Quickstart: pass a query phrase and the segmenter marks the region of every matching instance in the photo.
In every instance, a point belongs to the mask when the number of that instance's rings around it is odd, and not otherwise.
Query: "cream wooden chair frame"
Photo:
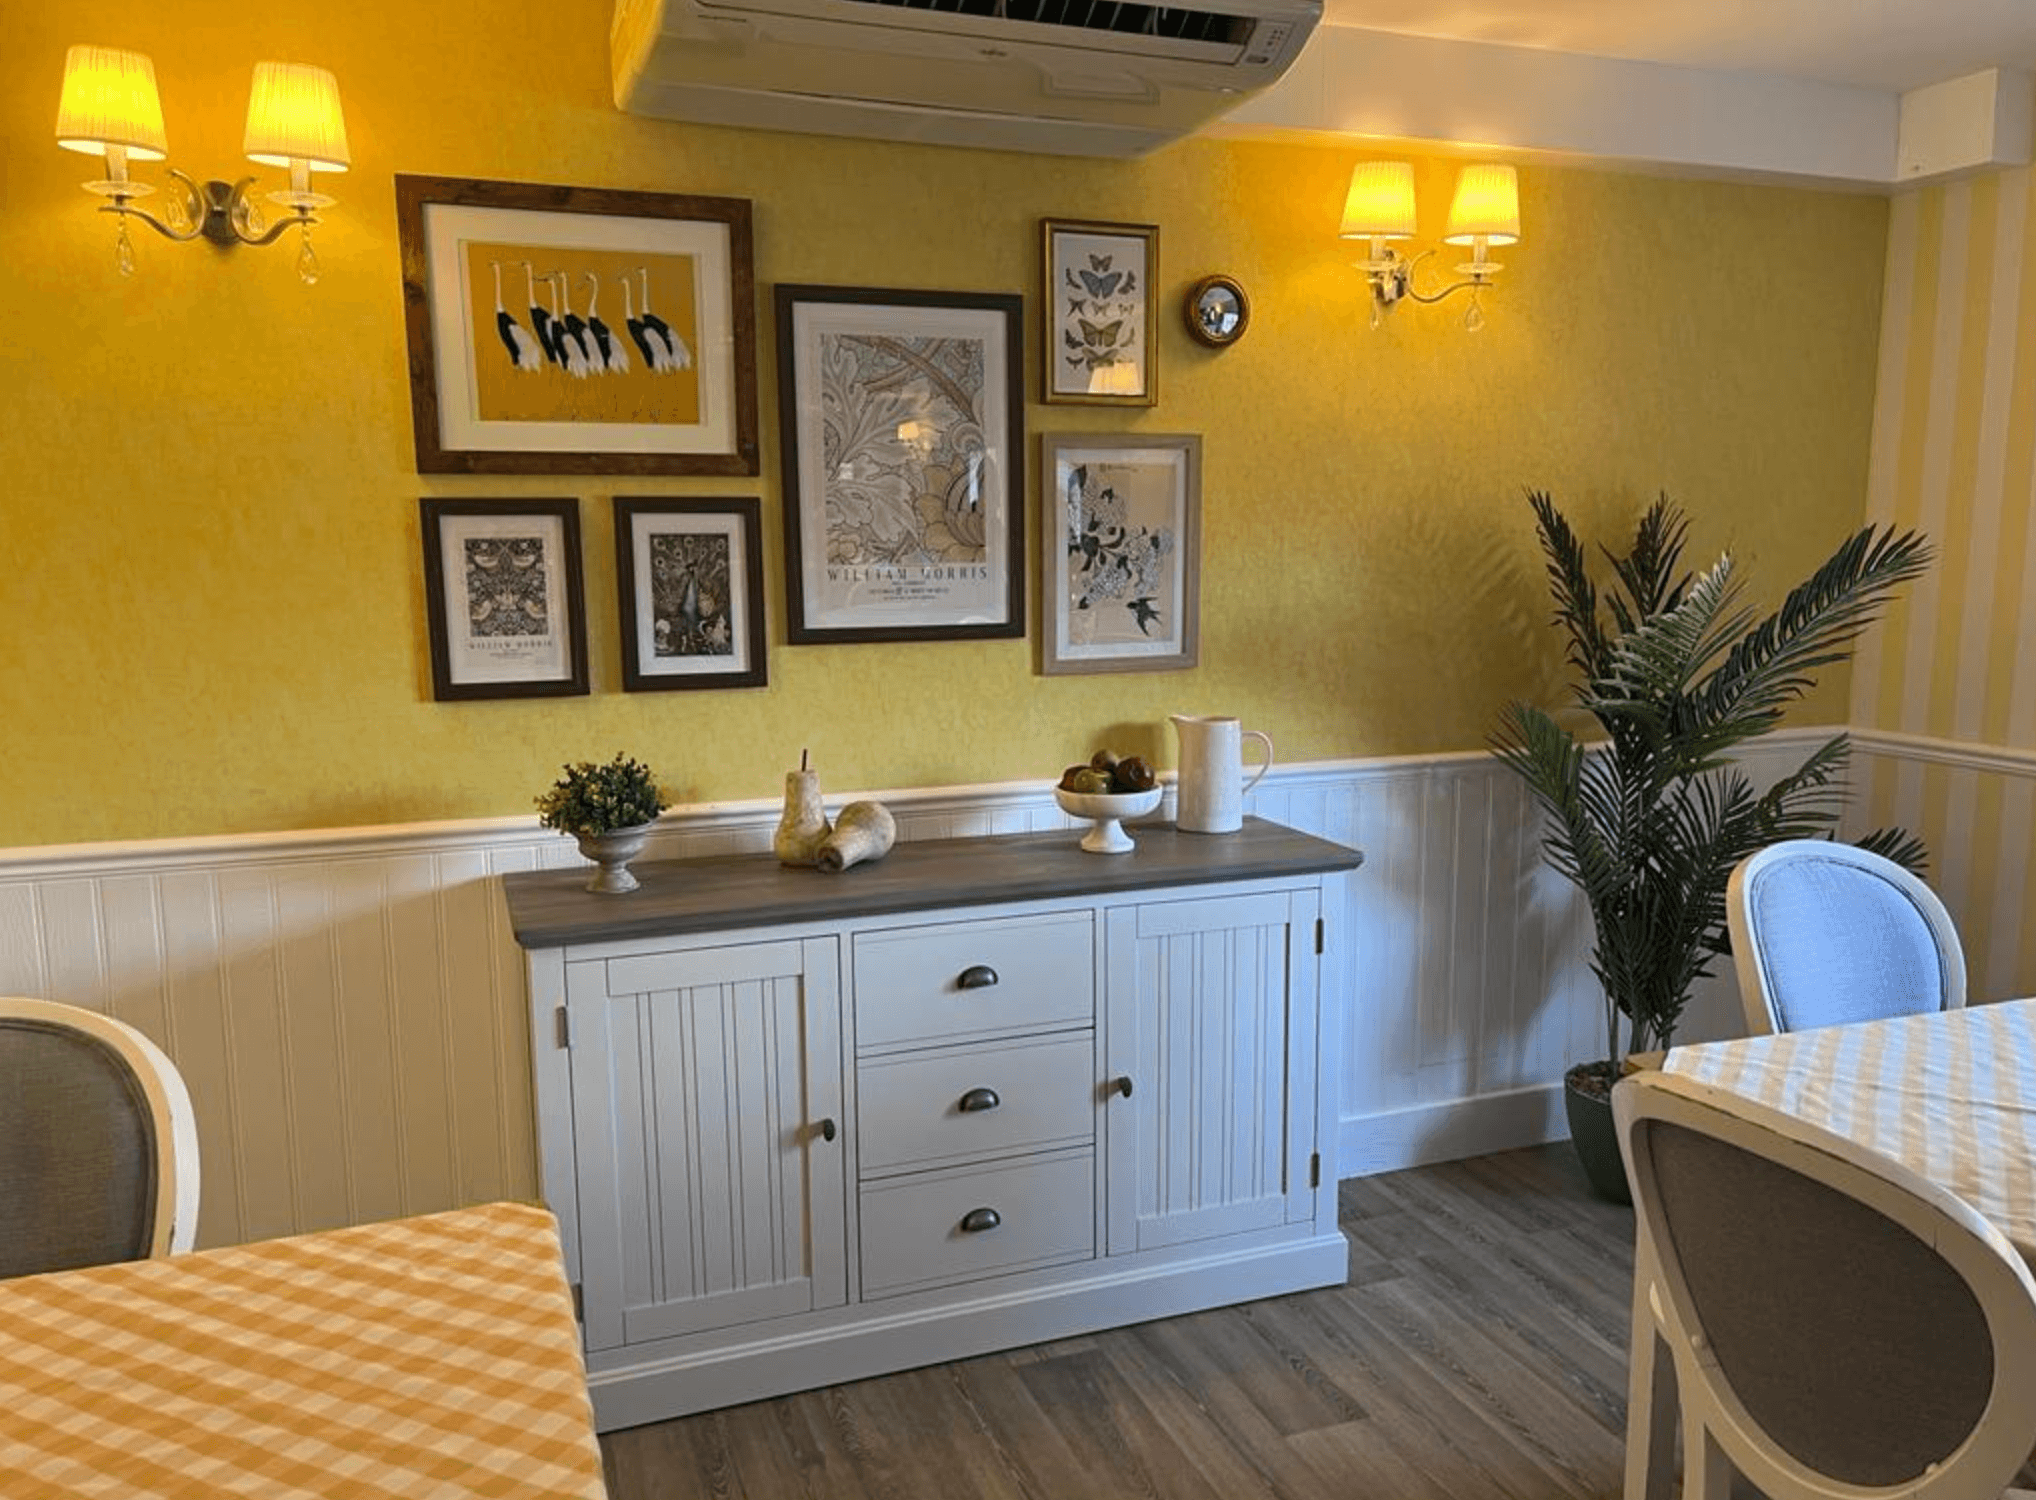
[[[0,996],[0,1021],[17,1018],[81,1033],[109,1047],[129,1069],[141,1089],[151,1114],[156,1148],[156,1193],[150,1243],[150,1258],[189,1251],[195,1242],[200,1194],[199,1152],[195,1115],[186,1086],[171,1059],[142,1032],[112,1017],[76,1006],[37,999]]]
[[[1778,842],[1741,861],[1729,877],[1727,892],[1728,926],[1748,1035],[1768,1035],[1784,1029],[1776,1005],[1766,949],[1776,938],[1756,928],[1752,910],[1754,888],[1777,868],[1805,860],[1846,866],[1878,876],[1895,895],[1905,899],[1929,930],[1937,948],[1943,1009],[1960,1009],[1965,1003],[1967,977],[1961,942],[1947,908],[1927,884],[1895,862],[1851,845],[1823,839],[1803,839]]]
[[[1631,1075],[1614,1090],[1614,1113],[1634,1195],[1638,1230],[1628,1421],[1626,1500],[1656,1500],[1667,1494],[1677,1407],[1680,1400],[1685,1500],[1728,1500],[1736,1471],[1774,1500],[1989,1500],[2005,1495],[2036,1500],[2036,1493],[2008,1488],[2036,1442],[2036,1277],[2004,1235],[1963,1201],[1886,1157],[1790,1116],[1677,1075],[1651,1072]],[[1758,1155],[1845,1195],[1909,1231],[1936,1253],[1971,1290],[1987,1327],[1994,1367],[1989,1399],[1962,1442],[1914,1479],[1886,1486],[1867,1486],[1816,1473],[1781,1447],[1743,1405],[1718,1362],[1671,1245],[1664,1255],[1664,1226],[1652,1160],[1640,1137],[1658,1121],[1678,1125]]]

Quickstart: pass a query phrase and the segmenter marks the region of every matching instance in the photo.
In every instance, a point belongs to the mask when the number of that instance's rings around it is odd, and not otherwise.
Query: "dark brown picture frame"
[[[752,497],[684,498],[617,496],[613,498],[617,593],[625,691],[700,690],[767,686],[760,501]],[[699,525],[664,528],[704,536],[721,535],[729,541],[726,576],[714,578],[704,599],[698,580],[689,580],[677,610],[661,617],[656,608],[657,583],[641,576],[655,562],[639,555],[639,540],[648,541],[659,518],[693,518]],[[672,642],[680,647],[660,658],[659,643]],[[683,649],[688,637],[700,644],[696,652]]]
[[[958,640],[1025,636],[1023,300],[1020,295],[780,284],[775,289],[789,640],[793,644]],[[908,345],[908,340],[982,344],[979,392],[967,391],[950,369]],[[837,431],[863,432],[867,450],[829,454],[824,465],[818,437],[828,423],[825,408],[852,401],[858,412],[832,412]],[[817,378],[830,341],[838,356],[869,359],[853,373],[836,369],[827,380]],[[842,474],[853,473],[863,516],[878,515],[876,524],[849,514]],[[911,433],[924,450],[908,458],[894,450]],[[960,555],[978,543],[979,564]],[[947,473],[941,496],[929,487]]]
[[[395,179],[417,466],[420,473],[714,475],[756,475],[759,471],[756,324],[751,202],[743,199],[398,174]],[[682,338],[661,348],[657,369],[696,383],[698,420],[667,425],[586,420],[480,420],[474,393],[485,385],[477,363],[485,357],[537,372],[559,364],[552,342],[532,339],[541,296],[497,292],[495,322],[473,311],[483,294],[466,285],[455,245],[463,238],[497,239],[513,244],[555,246],[562,257],[649,253],[696,256],[701,267],[694,305],[700,321],[695,349]],[[611,288],[607,315],[615,319],[606,363],[596,354],[595,367],[635,381],[653,365],[645,327],[662,320],[622,316]],[[575,318],[574,291],[567,286],[565,311]],[[567,224],[559,215],[587,216]],[[575,389],[561,375],[558,389]]]
[[[577,499],[446,499],[427,497],[419,501],[428,631],[434,695],[438,701],[587,695],[589,680]],[[510,570],[541,565],[562,584],[563,598],[544,597],[552,624],[549,641],[528,643],[521,655],[536,658],[532,674],[519,676],[505,670],[501,658],[470,634],[478,606],[489,602],[484,577],[498,567],[506,580],[517,575]],[[480,544],[498,537],[529,538],[534,525],[541,556],[525,564],[522,553],[470,559],[464,599],[448,587],[449,541]],[[523,607],[515,588],[499,591],[498,607],[504,610]],[[461,606],[457,622],[449,610],[455,601]]]

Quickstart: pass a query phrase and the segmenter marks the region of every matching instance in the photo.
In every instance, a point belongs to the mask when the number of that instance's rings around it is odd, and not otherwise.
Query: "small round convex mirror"
[[[1189,333],[1199,341],[1212,347],[1225,347],[1239,340],[1248,325],[1250,313],[1249,301],[1242,287],[1233,277],[1215,274],[1196,282],[1187,293],[1184,311]]]

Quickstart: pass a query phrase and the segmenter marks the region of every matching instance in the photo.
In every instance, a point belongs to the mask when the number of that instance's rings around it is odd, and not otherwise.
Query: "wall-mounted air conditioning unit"
[[[1164,6],[1097,0],[617,0],[611,35],[615,97],[620,108],[640,114],[705,123],[1073,155],[1136,156],[1187,134],[1278,78],[1294,60],[1321,15],[1321,0],[1199,0]]]

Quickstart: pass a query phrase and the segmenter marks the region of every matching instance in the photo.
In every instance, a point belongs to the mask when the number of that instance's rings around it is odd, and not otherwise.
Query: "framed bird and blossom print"
[[[1045,321],[1042,357],[1045,403],[1133,406],[1152,406],[1158,402],[1151,293],[1158,257],[1158,227],[1050,219],[1042,221],[1044,239],[1042,297]]]
[[[1103,434],[1042,435],[1042,600],[1041,669],[1044,675],[1185,669],[1197,665],[1199,617],[1199,532],[1201,441],[1197,435]]]
[[[755,498],[669,499],[617,496],[612,500],[625,691],[761,687],[767,685],[759,505]]]
[[[420,472],[698,474],[753,475],[759,472],[751,206],[748,200],[400,175],[396,182],[417,463]]]
[[[577,506],[576,500],[455,500],[424,498],[420,504],[425,591],[434,697],[439,700],[585,695],[589,690]]]
[[[779,284],[775,292],[785,506],[788,638],[792,644],[1017,637],[1025,635],[1024,609],[1021,298],[1015,295],[883,290]]]

